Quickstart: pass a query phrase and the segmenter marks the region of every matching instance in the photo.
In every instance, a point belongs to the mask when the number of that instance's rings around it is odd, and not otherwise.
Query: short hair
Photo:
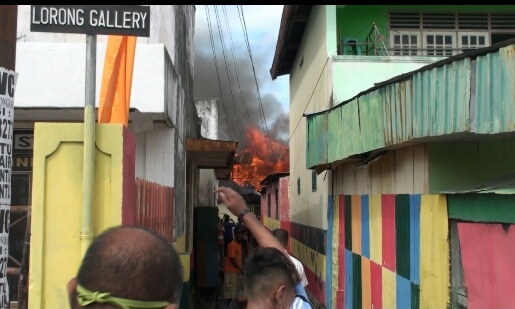
[[[77,283],[91,291],[107,292],[116,297],[142,301],[168,301],[172,303],[179,304],[182,291],[183,279],[183,269],[177,252],[168,241],[156,233],[146,228],[133,226],[116,226],[108,229],[98,236],[92,243],[85,254],[77,275]],[[104,304],[91,304],[87,308],[119,308],[112,305]]]
[[[259,247],[252,254],[248,256],[244,269],[244,290],[249,300],[257,299],[267,297],[280,285],[284,285],[288,287],[294,287],[298,281],[299,276],[295,267],[291,260],[282,252],[276,248],[270,247]]]
[[[285,247],[287,246],[289,238],[289,234],[287,230],[279,228],[272,230],[272,232],[273,236]]]

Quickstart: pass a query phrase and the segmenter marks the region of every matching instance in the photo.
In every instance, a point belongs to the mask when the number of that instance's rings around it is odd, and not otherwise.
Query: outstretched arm
[[[252,212],[246,212],[242,218],[243,222],[250,231],[261,247],[274,247],[278,249],[282,252],[286,252],[282,246],[275,238],[267,228],[260,223]],[[229,211],[234,215],[238,216],[243,213],[247,209],[247,205],[240,194],[230,188],[224,187],[220,187],[215,191],[219,193],[219,197],[226,206]]]

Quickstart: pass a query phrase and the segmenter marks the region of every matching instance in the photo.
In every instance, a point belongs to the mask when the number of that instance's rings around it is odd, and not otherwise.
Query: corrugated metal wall
[[[479,56],[475,59],[467,58],[414,74],[406,80],[387,85],[328,111],[307,116],[307,167],[330,163],[358,154],[405,142],[415,138],[434,137],[473,131],[477,134],[491,134],[515,131],[515,44],[500,49],[495,53]]]

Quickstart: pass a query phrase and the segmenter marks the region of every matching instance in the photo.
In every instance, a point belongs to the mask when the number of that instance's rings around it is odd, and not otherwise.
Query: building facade
[[[504,274],[513,267],[494,254],[514,256],[509,249],[493,249],[475,260],[470,240],[480,234],[485,235],[482,241],[513,241],[515,197],[511,195],[511,162],[503,161],[511,152],[513,124],[513,99],[509,85],[513,77],[510,64],[512,46],[506,40],[515,37],[515,6],[285,6],[274,60],[271,70],[272,79],[289,73],[290,85],[290,154],[290,214],[291,223],[302,227],[301,235],[315,235],[318,230],[323,236],[300,239],[292,251],[316,277],[309,285],[310,293],[326,308],[410,308],[481,307],[500,308],[514,301],[503,285],[514,286],[513,280]],[[480,276],[472,270],[481,263],[486,266]],[[492,209],[492,217],[481,216],[481,210]],[[466,208],[466,203],[472,203],[475,208]]]
[[[224,177],[231,168],[236,142],[216,141],[217,127],[213,127],[213,119],[217,118],[216,102],[208,102],[208,108],[215,114],[199,117],[193,95],[193,85],[195,5],[150,5],[150,36],[137,38],[131,94],[129,128],[136,140],[135,177],[160,186],[173,189],[173,203],[165,206],[174,208],[173,242],[181,257],[185,271],[185,293],[182,307],[186,307],[188,303],[192,251],[193,207],[213,199],[200,199],[200,180],[205,178],[211,191],[202,194],[202,198],[212,193],[212,183],[218,177]],[[35,122],[82,122],[85,96],[86,35],[79,34],[30,32],[30,5],[18,5],[16,70],[19,75],[15,104],[14,127],[15,149],[13,153],[13,206],[30,207],[31,196],[33,128]],[[100,91],[107,40],[107,36],[98,35],[96,49],[96,108]],[[18,228],[18,233],[11,233],[12,243],[10,247],[14,257],[21,254],[24,228]],[[10,283],[12,300],[16,299],[16,277]],[[211,174],[200,178],[201,169],[211,169]],[[213,181],[213,171],[218,172]],[[207,128],[202,127],[205,123],[209,123]],[[208,162],[202,159],[212,157]]]

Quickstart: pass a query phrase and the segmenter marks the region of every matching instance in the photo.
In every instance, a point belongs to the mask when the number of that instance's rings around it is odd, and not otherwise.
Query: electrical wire
[[[210,17],[209,10],[207,5],[205,5],[205,9],[208,23],[208,26],[211,44],[213,53],[214,61],[219,87],[221,99],[225,116],[225,117],[227,124],[227,130],[229,134],[231,140],[235,139],[232,137],[231,131],[229,127],[228,115],[226,110],[225,103],[223,97],[223,95],[221,83],[220,76],[217,63],[216,52],[212,30],[211,22]]]
[[[273,162],[277,162],[273,149],[270,139],[268,128],[266,121],[265,115],[263,110],[261,97],[258,84],[253,60],[250,46],[248,38],[248,34],[246,28],[246,24],[244,16],[243,9],[242,5],[239,5],[240,19],[244,33],[247,48],[252,66],[253,74],[258,96],[258,101],[265,130],[265,135],[267,139],[270,149],[272,156]]]

